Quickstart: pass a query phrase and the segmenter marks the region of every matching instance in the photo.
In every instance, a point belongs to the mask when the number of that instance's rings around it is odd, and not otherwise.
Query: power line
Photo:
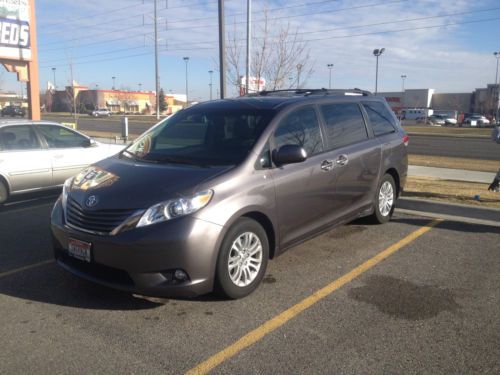
[[[500,17],[493,17],[495,18],[490,18],[467,21],[446,23],[445,24],[416,27],[406,28],[400,29],[379,31],[355,34],[311,39],[303,40],[303,42],[310,42],[327,40],[332,39],[339,39],[373,35],[394,33],[427,29],[439,28],[443,27],[484,22],[500,21]],[[109,61],[148,55],[152,54],[152,51],[145,53],[121,56],[99,60],[93,60],[76,63],[73,65],[80,65],[100,62]],[[217,48],[215,47],[207,47],[203,48],[171,49],[165,49],[160,52],[188,51],[194,51],[203,49],[207,50]],[[58,66],[64,66],[67,64],[59,64]],[[53,66],[48,64],[45,68]]]

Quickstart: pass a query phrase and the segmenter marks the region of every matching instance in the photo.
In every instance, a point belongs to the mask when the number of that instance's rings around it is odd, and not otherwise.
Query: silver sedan
[[[10,196],[33,191],[53,188],[62,185],[66,179],[76,174],[87,166],[117,153],[125,146],[105,144],[96,141],[89,137],[60,124],[48,122],[17,121],[15,122],[0,122],[0,204],[5,203]]]

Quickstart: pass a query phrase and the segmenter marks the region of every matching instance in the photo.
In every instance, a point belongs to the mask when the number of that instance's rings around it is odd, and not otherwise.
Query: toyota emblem
[[[94,195],[88,197],[85,203],[88,208],[93,207],[97,204],[98,200],[96,196]]]

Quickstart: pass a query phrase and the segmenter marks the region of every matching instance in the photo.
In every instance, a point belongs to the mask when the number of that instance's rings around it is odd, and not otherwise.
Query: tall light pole
[[[301,88],[300,87],[300,79],[301,71],[303,67],[303,65],[301,64],[297,64],[297,89]]]
[[[154,0],[154,32],[155,54],[155,79],[156,101],[156,119],[159,120],[160,118],[160,86],[159,65],[158,42],[159,42],[158,35],[158,25],[157,4],[157,0]]]
[[[250,76],[250,72],[251,56],[250,58],[251,50],[251,0],[247,0],[247,35],[246,58],[246,88],[245,93],[248,94],[249,92]],[[256,78],[260,79],[260,76]]]
[[[403,109],[405,106],[405,81],[407,77],[406,75],[401,75],[402,83],[402,103]]]
[[[54,89],[55,92],[57,88],[56,81],[56,69],[54,66],[52,69],[53,73]]]
[[[495,77],[496,99],[496,120],[497,124],[499,122],[500,108],[500,91],[498,79],[499,64],[500,56],[500,51],[496,51],[493,53],[496,59],[496,73]]]
[[[332,85],[332,70],[334,66],[334,64],[330,64],[332,63],[328,64],[327,65],[327,66],[329,70],[329,89],[331,89]]]
[[[219,55],[220,77],[220,98],[224,99],[226,95],[226,59],[225,36],[225,29],[224,6],[224,0],[218,0],[218,11],[219,33]]]
[[[185,62],[185,81],[186,99],[186,107],[190,106],[189,105],[188,94],[188,67],[189,57],[184,57],[183,59]]]
[[[208,72],[210,76],[210,81],[209,85],[210,91],[210,100],[214,99],[213,98],[212,96],[213,80],[213,70],[209,70]]]
[[[115,90],[115,85],[116,77],[114,76],[112,77],[113,83],[112,90]]]
[[[373,52],[373,53],[376,58],[376,73],[375,90],[375,94],[377,94],[378,90],[378,66],[379,56],[380,56],[384,53],[385,49],[386,48],[383,48],[379,49],[375,49]]]
[[[140,93],[142,90],[142,83],[138,83],[139,91]]]

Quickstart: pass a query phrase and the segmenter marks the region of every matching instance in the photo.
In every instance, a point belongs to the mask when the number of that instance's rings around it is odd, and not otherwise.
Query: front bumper
[[[182,296],[189,297],[208,293],[213,290],[216,263],[223,230],[221,226],[188,216],[146,227],[133,229],[113,236],[95,235],[82,232],[66,226],[60,199],[56,204],[52,213],[51,224],[55,258],[62,267],[74,274],[88,280],[114,288],[140,294],[156,296]],[[69,238],[91,243],[91,262],[89,263],[70,257],[67,251]],[[172,277],[175,270],[181,270],[188,274],[188,281],[179,281]]]

